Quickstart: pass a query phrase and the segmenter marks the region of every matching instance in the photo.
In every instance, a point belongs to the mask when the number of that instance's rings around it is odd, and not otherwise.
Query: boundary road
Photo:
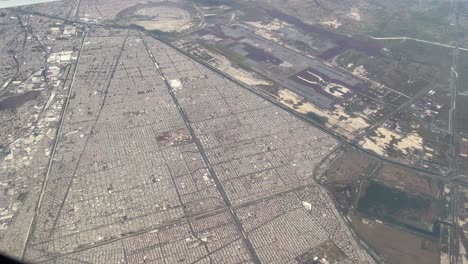
[[[111,85],[115,72],[119,65],[120,59],[125,49],[125,46],[129,35],[128,33],[124,39],[114,66],[111,73],[110,78],[103,93],[104,94],[98,113],[94,122],[91,128],[90,133],[86,139],[85,143],[81,152],[79,156],[72,175],[66,188],[66,192],[61,204],[55,217],[49,234],[49,238],[51,238],[53,234],[55,228],[58,222],[59,217],[69,193],[74,180],[76,176],[77,171],[82,159],[89,141],[96,125],[97,124],[103,109],[106,102],[107,97],[109,88]]]
[[[88,32],[86,32],[83,37],[80,47],[79,53],[75,65],[75,67],[70,86],[66,100],[62,113],[61,112],[60,122],[55,134],[55,138],[52,149],[46,173],[41,189],[39,198],[35,207],[35,213],[30,225],[27,236],[24,246],[21,259],[24,259],[26,251],[27,245],[31,242],[32,236],[32,230],[36,223],[37,218],[39,214],[40,205],[42,204],[42,200],[45,192],[44,192],[47,184],[57,147],[67,111],[71,94],[72,94],[73,86],[77,71],[82,52],[83,46],[85,42]]]
[[[224,202],[227,206],[232,217],[234,223],[240,235],[243,242],[250,254],[252,260],[255,264],[259,264],[261,263],[260,259],[255,250],[251,242],[247,237],[244,229],[236,213],[234,212],[233,207],[216,173],[212,167],[210,162],[207,156],[204,148],[197,136],[185,112],[179,102],[177,98],[173,89],[169,83],[166,77],[158,65],[158,64],[150,49],[145,41],[143,37],[142,38],[143,43],[147,51],[155,65],[168,90],[173,102],[174,102],[186,126],[189,131],[194,142],[207,168],[211,175],[218,190],[222,197]]]
[[[456,46],[452,46],[447,44],[435,42],[428,41],[414,38],[408,37],[373,37],[371,36],[369,37],[375,40],[411,40],[428,44],[450,48],[457,48]],[[459,48],[459,50],[461,50],[468,51],[468,48]]]

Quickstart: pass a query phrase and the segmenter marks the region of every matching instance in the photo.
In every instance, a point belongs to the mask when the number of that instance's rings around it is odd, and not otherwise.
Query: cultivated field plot
[[[371,172],[375,165],[376,161],[361,152],[350,150],[352,151],[347,151],[341,156],[334,160],[326,173],[326,178],[328,183],[336,184],[340,184],[344,185],[351,184],[361,177],[366,176]]]
[[[364,184],[356,210],[369,217],[384,220],[394,224],[398,224],[422,233],[437,236],[434,224],[441,210],[441,204],[436,200],[434,201],[427,197],[407,192],[376,182],[371,182]]]
[[[381,169],[375,178],[389,185],[392,185],[402,189],[410,193],[418,193],[428,197],[436,198],[437,199],[439,195],[440,184],[438,180],[433,179],[419,172],[411,172],[401,167],[393,165],[384,165]]]
[[[349,209],[355,206],[360,190],[360,186],[362,181],[367,178],[373,177],[374,172],[379,168],[380,163],[370,157],[362,152],[355,150],[343,150],[327,167],[327,168],[322,175],[317,175],[320,183],[325,186],[333,197],[338,207],[343,213],[347,214]]]
[[[439,249],[439,241],[429,238],[418,236],[383,223],[379,223],[369,219],[358,216],[351,215],[352,225],[361,238],[382,254],[386,263],[403,263],[426,264],[438,264],[440,260]]]

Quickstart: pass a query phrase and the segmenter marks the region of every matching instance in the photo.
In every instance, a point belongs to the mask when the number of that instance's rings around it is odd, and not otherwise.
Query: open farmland
[[[439,210],[439,203],[433,202],[429,198],[394,189],[380,183],[370,182],[363,190],[357,207],[357,211],[371,218],[381,219],[395,224],[399,224],[413,230],[426,234],[433,235],[437,238],[438,235],[434,229],[434,224]]]
[[[385,263],[403,263],[426,264],[438,264],[440,259],[439,252],[439,245],[438,241],[432,238],[418,236],[387,224],[370,219],[354,215],[349,218],[352,220],[352,225],[363,240],[370,244],[373,248],[382,253]]]

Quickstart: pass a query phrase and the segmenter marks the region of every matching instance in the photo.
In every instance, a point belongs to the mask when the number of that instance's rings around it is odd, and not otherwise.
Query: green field
[[[359,211],[368,215],[374,216],[382,218],[386,218],[391,215],[394,215],[403,210],[414,209],[419,210],[429,208],[430,204],[430,200],[425,198],[414,196],[416,197],[411,196],[407,193],[402,191],[392,189],[380,183],[371,183],[364,196],[359,200],[358,211]]]
[[[397,59],[402,59],[422,64],[444,66],[450,67],[452,64],[453,49],[451,48],[440,46],[434,45],[407,39],[409,40],[385,40],[383,41],[385,48],[391,51],[393,57]]]
[[[421,196],[412,195],[404,191],[391,188],[381,183],[371,182],[364,194],[360,197],[357,208],[358,212],[369,217],[374,218],[381,219],[394,224],[400,225],[418,232],[429,234],[432,230],[432,226],[439,211],[437,204],[433,203],[431,199]]]
[[[405,1],[406,3],[395,4],[395,8],[384,12],[372,35],[384,37],[395,36],[404,36],[432,41],[444,41],[447,39],[453,39],[455,28],[451,28],[450,25],[455,8],[445,1],[434,0],[432,1],[423,1],[424,5],[420,5],[415,1]]]

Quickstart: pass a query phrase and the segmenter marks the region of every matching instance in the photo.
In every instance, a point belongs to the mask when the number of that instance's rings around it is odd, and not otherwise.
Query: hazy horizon
[[[48,2],[61,1],[59,0],[0,0],[0,8],[6,8],[19,6],[30,5]]]

